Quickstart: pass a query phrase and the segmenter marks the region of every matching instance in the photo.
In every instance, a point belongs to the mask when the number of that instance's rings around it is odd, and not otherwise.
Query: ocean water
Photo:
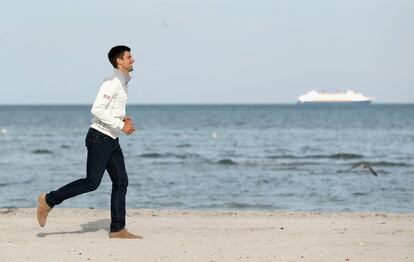
[[[343,211],[414,212],[414,105],[322,106],[293,105],[236,105],[128,106],[127,112],[133,119],[138,129],[133,136],[121,136],[120,142],[124,152],[129,181],[127,200],[127,208],[244,210]],[[56,189],[71,181],[85,176],[86,150],[84,139],[91,121],[90,106],[0,106],[0,207],[35,207],[38,193]],[[109,177],[106,173],[98,190],[65,201],[60,207],[78,207],[109,208],[111,185]],[[352,165],[368,161],[379,175],[375,176],[367,169],[358,167],[351,169]]]

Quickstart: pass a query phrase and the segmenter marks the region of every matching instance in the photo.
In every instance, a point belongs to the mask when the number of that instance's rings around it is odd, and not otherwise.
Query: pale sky
[[[1,89],[0,104],[92,104],[102,80],[113,72],[106,56],[112,45],[123,44],[130,46],[136,62],[129,88],[128,102],[132,104],[265,103],[295,103],[298,96],[310,90],[343,91],[349,89],[377,98],[377,103],[414,103],[414,0],[259,0],[255,1],[233,0],[152,0],[108,1],[50,0],[28,1],[1,1],[0,8],[0,55]]]

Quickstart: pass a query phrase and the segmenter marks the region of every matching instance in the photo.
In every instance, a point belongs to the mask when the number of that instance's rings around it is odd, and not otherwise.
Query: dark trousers
[[[87,174],[85,178],[74,181],[64,186],[57,190],[46,194],[46,202],[52,207],[61,203],[65,200],[84,193],[96,190],[101,181],[106,169],[112,181],[111,206],[111,219],[110,232],[116,232],[122,230],[125,226],[125,199],[127,191],[128,179],[125,167],[123,154],[119,143],[119,139],[114,139],[90,127],[85,140],[85,143],[88,150],[87,161]]]

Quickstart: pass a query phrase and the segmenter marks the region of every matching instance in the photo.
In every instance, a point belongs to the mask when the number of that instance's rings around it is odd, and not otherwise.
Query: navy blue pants
[[[46,194],[46,202],[52,207],[61,203],[65,200],[78,195],[96,190],[101,181],[106,169],[112,181],[111,206],[111,219],[110,232],[116,232],[122,230],[125,226],[125,200],[127,191],[128,181],[123,154],[119,143],[119,139],[114,139],[90,127],[85,140],[85,143],[88,150],[87,161],[87,174],[85,178],[74,181],[64,186],[57,190]]]

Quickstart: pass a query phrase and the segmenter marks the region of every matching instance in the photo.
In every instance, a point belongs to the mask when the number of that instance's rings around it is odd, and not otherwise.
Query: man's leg
[[[72,182],[66,185],[55,191],[51,191],[50,193],[46,195],[46,202],[52,207],[61,203],[65,200],[78,195],[88,192],[96,190],[100,184],[107,164],[111,157],[112,152],[114,147],[114,142],[106,142],[108,143],[100,144],[93,143],[88,146],[87,165],[87,169],[86,167],[87,174],[86,178],[80,179]]]
[[[102,179],[105,169],[114,149],[116,148],[115,140],[95,130],[90,129],[86,138],[86,145],[88,149],[87,164],[87,174],[86,178],[80,179],[72,182],[55,191],[52,191],[45,195],[41,195],[39,198],[38,217],[38,221],[41,226],[45,225],[48,212],[55,206],[67,199],[83,193],[89,192],[97,189]]]
[[[110,176],[112,182],[111,205],[111,215],[110,238],[126,238],[133,239],[142,238],[141,236],[135,235],[128,232],[125,228],[126,204],[126,196],[128,184],[128,179],[125,166],[124,159],[121,147],[120,147],[117,138],[117,147],[108,163],[107,170]]]
[[[107,166],[107,170],[111,179],[112,183],[111,204],[111,223],[110,232],[116,232],[122,230],[125,226],[126,205],[125,201],[126,197],[128,183],[128,179],[125,166],[123,153],[121,148],[118,143],[116,139],[117,147],[109,161]]]

